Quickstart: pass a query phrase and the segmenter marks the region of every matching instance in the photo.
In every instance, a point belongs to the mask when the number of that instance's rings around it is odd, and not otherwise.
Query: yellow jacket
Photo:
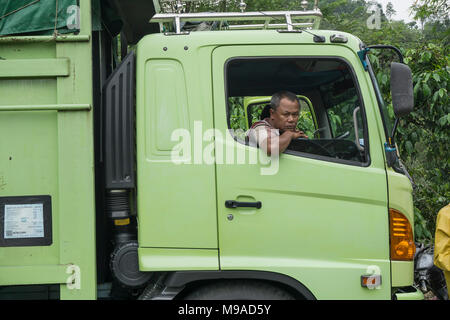
[[[435,241],[434,256],[434,264],[438,267],[444,271],[444,273],[447,285],[447,291],[449,291],[450,285],[450,204],[441,209],[438,214],[436,225]]]

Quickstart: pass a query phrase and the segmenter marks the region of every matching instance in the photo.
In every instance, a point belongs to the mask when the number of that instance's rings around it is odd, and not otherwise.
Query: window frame
[[[364,127],[363,133],[364,139],[366,161],[362,162],[342,159],[337,159],[332,157],[296,151],[287,149],[282,153],[289,155],[316,160],[359,167],[370,167],[371,163],[369,138],[368,125],[365,108],[365,105],[361,89],[354,67],[346,58],[338,56],[291,56],[282,55],[278,56],[237,56],[228,58],[225,62],[223,71],[224,75],[225,105],[227,128],[231,131],[230,120],[230,113],[228,101],[229,101],[228,74],[228,65],[235,60],[250,60],[293,59],[304,59],[325,60],[329,60],[343,62],[349,69],[360,103],[360,110]],[[234,135],[232,135],[233,139],[239,143],[243,143]],[[246,145],[250,147],[247,143]]]
[[[388,142],[391,135],[390,131],[388,130],[392,130],[392,126],[389,122],[388,124],[389,118],[388,120],[389,115],[385,113],[388,112],[387,107],[381,92],[378,82],[376,78],[375,72],[372,66],[368,57],[366,55],[366,62],[368,66],[368,71],[374,90],[378,106],[380,113],[384,131],[386,139]]]

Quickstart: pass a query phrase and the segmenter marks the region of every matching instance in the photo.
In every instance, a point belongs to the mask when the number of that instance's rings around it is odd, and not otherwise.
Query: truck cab
[[[159,29],[138,37],[143,27],[133,29],[131,11],[120,1],[111,1],[125,24],[124,38],[137,43],[105,77],[98,77],[105,59],[94,46],[87,47],[98,64],[84,68],[84,78],[101,79],[75,91],[83,90],[88,107],[65,112],[63,106],[45,111],[40,108],[19,110],[16,102],[0,102],[0,121],[23,129],[36,114],[35,122],[52,123],[54,130],[46,131],[40,138],[48,150],[60,147],[64,150],[47,157],[61,166],[45,188],[26,189],[24,177],[12,178],[15,171],[22,170],[36,183],[38,166],[26,166],[27,161],[48,161],[37,151],[26,161],[26,152],[3,139],[2,160],[12,149],[21,161],[19,166],[7,167],[5,176],[15,180],[14,187],[0,185],[1,214],[11,218],[26,205],[44,216],[42,241],[23,241],[2,235],[0,253],[12,255],[9,263],[24,266],[16,271],[0,265],[0,285],[59,285],[62,299],[97,298],[101,288],[113,287],[106,296],[111,297],[116,292],[143,299],[422,299],[423,295],[413,287],[414,221],[411,183],[404,172],[395,147],[395,129],[391,124],[367,55],[370,49],[352,34],[318,29],[321,13],[317,7],[309,11],[202,14],[176,13],[153,15],[151,23]],[[292,141],[287,150],[277,157],[269,157],[245,139],[246,134],[274,93],[286,89],[298,95],[301,107],[298,128],[308,133],[308,137]],[[412,100],[411,72],[405,64],[392,64],[393,87],[394,105],[397,117],[410,113]],[[37,260],[21,261],[19,251],[28,254],[38,250],[54,257],[44,264],[65,265],[73,279],[29,277],[19,282],[19,273],[45,267]],[[183,28],[188,22],[264,20],[264,25],[229,25],[226,30],[190,31]],[[67,74],[54,76],[62,99],[73,92],[73,86],[63,87],[60,77],[71,77],[71,83],[79,83],[75,76],[80,64],[74,63],[69,52],[61,50],[54,59],[69,56]],[[76,240],[89,233],[82,243],[91,256],[70,255],[65,246],[77,247]],[[78,205],[88,203],[83,217],[64,213],[65,201]],[[80,192],[77,201],[65,186],[73,180]],[[61,161],[75,152],[81,152],[76,163],[69,159],[71,170]],[[64,126],[71,126],[83,139],[71,140]],[[11,41],[5,52],[12,57],[15,43]],[[33,42],[23,41],[25,51],[31,52]],[[78,274],[86,285],[72,285]],[[81,3],[81,11],[89,18],[90,9]],[[1,274],[3,268],[15,277],[8,279]],[[70,220],[76,229],[64,236],[62,230],[70,231]],[[284,20],[282,24],[270,25],[275,18]],[[59,139],[69,139],[74,146],[65,145]],[[2,230],[16,230],[4,222]],[[296,19],[307,22],[306,29]]]

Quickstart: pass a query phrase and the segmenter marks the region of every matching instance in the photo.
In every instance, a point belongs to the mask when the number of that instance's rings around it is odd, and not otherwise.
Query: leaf
[[[414,96],[418,96],[417,95],[420,89],[420,82],[418,82],[414,87]]]
[[[415,233],[416,241],[423,238],[423,228],[421,224],[419,223],[415,223],[414,231]]]
[[[436,102],[439,96],[439,91],[436,91],[433,96],[433,100],[432,98],[433,103]]]
[[[440,82],[440,77],[436,72],[435,74],[434,72],[433,77],[436,81],[436,82]]]
[[[406,151],[410,154],[412,154],[413,150],[413,146],[411,142],[410,141],[406,141],[405,145]]]
[[[431,90],[429,86],[427,85],[429,84],[424,83],[423,86],[423,93],[425,98],[429,97],[431,94]]]
[[[377,78],[377,82],[379,83],[382,83],[382,78],[383,74],[382,73],[378,73],[376,77]]]

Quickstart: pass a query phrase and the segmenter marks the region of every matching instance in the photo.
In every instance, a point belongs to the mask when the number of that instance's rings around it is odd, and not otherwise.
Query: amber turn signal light
[[[415,250],[416,250],[415,246],[413,233],[411,225],[408,219],[400,212],[394,209],[389,209],[390,225],[390,246],[391,260],[410,261],[414,259]]]
[[[119,226],[129,225],[130,223],[130,219],[128,218],[124,219],[115,219],[114,221],[114,225]]]

